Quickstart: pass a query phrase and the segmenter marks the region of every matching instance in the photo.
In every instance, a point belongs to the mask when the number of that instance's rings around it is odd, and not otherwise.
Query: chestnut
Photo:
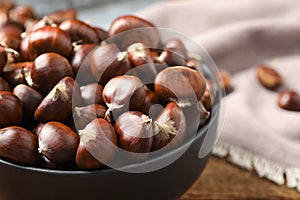
[[[0,77],[0,91],[10,91],[10,89],[9,85],[4,79]]]
[[[130,154],[132,159],[137,160],[141,160],[146,158],[151,149],[153,141],[153,126],[152,119],[140,112],[134,111],[128,111],[119,116],[115,124],[115,129],[118,136],[118,143],[121,148],[127,151],[134,153],[142,153],[140,154]]]
[[[21,123],[23,115],[23,107],[22,103],[19,98],[12,93],[10,92],[4,91],[0,91],[0,128],[3,127],[14,125],[18,125]]]
[[[0,27],[1,27],[8,23],[9,21],[8,11],[3,9],[0,9]]]
[[[9,53],[16,55],[14,56],[18,56],[18,52],[17,52],[14,50],[6,47],[0,44],[0,74],[2,73],[3,69],[7,63],[8,61],[8,54],[11,54]]]
[[[215,82],[213,80],[209,79],[205,79],[206,85],[207,86],[203,96],[201,99],[201,102],[203,105],[207,110],[211,110],[213,104],[216,96],[217,91]]]
[[[280,87],[283,83],[283,79],[281,75],[274,69],[268,66],[264,65],[259,65],[257,68],[257,77],[260,83],[266,88],[271,90],[275,90]]]
[[[94,29],[94,28],[89,25],[88,24],[77,19],[70,19],[62,22],[59,26],[59,28],[69,34],[72,39],[73,42],[81,40],[83,43],[87,43],[98,44],[99,42],[98,35]]]
[[[119,76],[112,79],[106,84],[103,90],[103,98],[108,108],[106,116],[106,119],[111,120],[110,111],[114,115],[118,115],[118,111],[128,109],[132,109],[134,110],[140,108],[143,104],[146,97],[146,91],[144,86],[140,79],[134,76],[129,76],[125,75],[123,76]]]
[[[127,72],[126,71],[125,75],[134,76],[140,79],[144,85],[153,90],[155,77],[162,68],[160,68],[164,65],[164,67],[168,67],[166,65],[162,64],[152,63],[147,63],[131,69]]]
[[[296,92],[292,90],[285,90],[281,92],[278,97],[278,106],[286,110],[295,111],[300,111],[300,97],[299,93]]]
[[[21,39],[21,34],[23,30],[21,28],[14,24],[8,24],[6,25],[1,27],[0,32],[1,44],[8,48],[15,49],[13,50],[19,51],[20,47]]]
[[[40,55],[47,52],[52,52],[57,53],[67,58],[71,55],[73,47],[72,46],[72,41],[69,35],[58,27],[49,26],[45,26],[30,32],[22,39],[20,49],[22,57],[26,60],[29,61],[33,60]]]
[[[18,84],[14,89],[13,92],[21,101],[23,105],[24,110],[23,114],[23,118],[32,119],[33,119],[34,113],[37,108],[43,99],[43,97],[40,93],[26,85],[22,84]]]
[[[81,94],[80,89],[78,85],[72,77],[66,77],[61,80],[55,86],[43,100],[35,111],[34,116],[35,119],[40,122],[56,121],[63,122],[68,120],[72,113],[72,106],[76,106],[80,104],[81,98]]]
[[[170,67],[165,69],[158,74],[155,79],[154,88],[156,93],[159,97],[167,102],[173,101],[177,103],[181,107],[187,107],[199,101],[202,97],[204,93],[206,88],[206,84],[204,79],[201,74],[197,71],[186,67],[179,66],[175,67]]]
[[[150,50],[145,47],[142,43],[135,43],[131,45],[127,48],[128,58],[130,62],[131,62],[133,66],[138,66],[146,64],[153,63],[153,61],[150,54]]]
[[[25,77],[28,84],[28,85],[32,87],[44,95],[48,94],[49,91],[64,77],[68,76],[73,77],[73,74],[72,69],[67,59],[66,59],[60,55],[55,53],[44,53],[36,58],[34,61],[34,64],[30,71]]]
[[[75,107],[73,111],[73,117],[74,125],[76,130],[80,130],[86,127],[86,125],[96,118],[104,118],[105,116],[106,111],[106,107],[102,105],[96,104],[92,104],[84,107]]]
[[[39,136],[40,133],[44,125],[43,123],[39,123],[30,131],[37,136]]]
[[[40,28],[47,26],[56,26],[56,25],[52,19],[46,16],[45,15],[42,19],[35,21],[31,22],[31,24],[25,24],[27,25],[26,28],[26,33],[22,33],[22,36],[26,37],[27,34]]]
[[[199,71],[199,72],[203,72],[203,70],[201,58],[193,57],[189,57],[188,59],[187,57],[186,66]]]
[[[79,136],[68,127],[61,123],[57,122],[47,122],[43,127],[38,136],[38,150],[40,154],[44,156],[56,165],[64,167],[64,166],[68,167],[74,165],[75,161],[76,151],[79,144]]]
[[[2,10],[6,12],[7,12],[13,8],[15,7],[15,3],[12,1],[1,1],[0,4],[1,11]]]
[[[42,168],[48,169],[52,169],[56,170],[63,169],[62,167],[58,166],[52,162],[46,157],[42,155],[41,157],[40,155],[40,159],[38,163],[38,166]]]
[[[60,24],[63,22],[63,21],[72,19],[76,19],[77,17],[77,11],[74,9],[63,9],[65,10],[61,10],[55,11],[47,15],[48,17],[49,18],[55,22],[53,23]]]
[[[199,103],[199,117],[200,115],[199,124],[199,128],[200,128],[206,123],[209,118],[211,113],[210,114],[210,110],[209,112],[200,100]]]
[[[92,54],[91,57],[91,71],[93,75],[98,82],[103,85],[107,83],[110,79],[119,75],[122,75],[126,73],[131,67],[127,57],[127,52],[120,52],[118,48],[115,44],[105,44],[107,45],[102,45],[96,48]]]
[[[25,6],[18,6],[9,10],[9,16],[12,21],[17,22],[23,25],[25,24],[25,23],[28,19],[32,19],[36,18],[32,7],[28,5],[23,5]]]
[[[168,39],[165,43],[163,49],[166,50],[170,50],[175,52],[179,55],[184,58],[187,58],[187,50],[184,44],[180,39],[176,38],[170,38],[172,39]]]
[[[110,27],[109,30],[109,37],[110,37],[108,41],[117,44],[117,45],[121,50],[125,50],[128,46],[134,43],[140,42],[144,44],[145,46],[150,47],[156,48],[159,47],[160,43],[160,37],[161,39],[159,32],[152,23],[146,20],[136,16],[130,15],[125,15],[117,18],[112,22]],[[117,36],[119,35],[117,34],[122,33],[122,35]]]
[[[159,98],[157,94],[151,90],[147,89],[146,92],[146,97],[143,104],[142,104],[141,108],[137,109],[140,111],[144,114],[148,115],[150,118],[155,119],[160,113],[163,109],[163,105]]]
[[[34,62],[21,62],[17,63],[11,63],[7,65],[4,67],[2,75],[4,79],[8,82],[11,88],[13,88],[18,85],[21,84],[27,84],[25,77],[25,76],[29,74],[34,64],[32,63]]]
[[[105,103],[103,99],[102,92],[103,94],[103,86],[99,84],[95,83],[91,83],[93,84],[90,84],[80,87],[82,98],[82,105],[99,104],[105,105]]]
[[[97,33],[99,42],[106,40],[109,36],[108,37],[108,32],[105,30],[99,27],[93,27],[96,32]]]
[[[37,136],[32,133],[29,131],[21,127],[14,126],[10,126],[2,129],[0,129],[0,157],[16,163],[21,164],[32,166],[36,165],[39,159],[39,157],[37,149],[38,147]]]
[[[77,76],[76,80],[80,85],[89,84],[87,83],[97,82],[91,72],[90,63],[91,52],[93,51],[96,46],[95,44],[84,44],[80,45],[76,45],[74,48],[71,61],[70,61],[73,71],[75,77],[79,71],[80,73],[81,74]]]
[[[80,143],[77,150],[76,157],[76,165],[81,169],[89,170],[94,169],[100,168],[105,164],[111,161],[115,154],[117,149],[117,137],[113,126],[104,119],[95,119],[87,125],[85,129],[79,131]]]
[[[153,140],[152,149],[152,151],[155,151],[167,145],[172,141],[172,142],[169,147],[173,147],[183,142],[185,136],[186,128],[186,120],[183,112],[182,109],[173,102],[170,102],[159,115],[156,119],[154,124],[155,124]]]
[[[161,52],[160,56],[156,58],[156,61],[161,63],[165,63],[169,65],[170,66],[185,66],[187,62],[187,50],[185,47],[185,46],[182,41],[176,38],[172,38],[168,40],[165,43],[163,48],[164,50],[165,51]]]
[[[226,69],[222,69],[221,68],[220,73],[218,77],[219,82],[222,88],[225,90],[226,94],[228,94],[233,91],[233,87],[231,81],[231,76],[229,72],[230,71],[224,70]]]

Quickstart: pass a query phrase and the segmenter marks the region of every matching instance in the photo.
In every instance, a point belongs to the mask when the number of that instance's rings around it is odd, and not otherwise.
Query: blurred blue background
[[[132,14],[147,6],[159,1],[157,0],[126,0],[128,1],[122,0],[13,0],[18,5],[32,5],[36,13],[40,16],[45,15],[53,11],[58,10],[69,8],[74,8],[78,9],[79,18],[85,21],[89,21],[91,24],[100,26],[107,29],[112,20],[117,17],[124,14]]]

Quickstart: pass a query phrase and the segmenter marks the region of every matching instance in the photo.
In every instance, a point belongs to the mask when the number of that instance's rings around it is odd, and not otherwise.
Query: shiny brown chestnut
[[[29,131],[21,127],[14,126],[10,126],[2,129],[0,129],[0,157],[13,162],[20,164],[31,166],[35,166],[37,163],[39,159],[39,157],[37,149],[38,147],[37,136],[32,133]]]
[[[35,111],[43,99],[43,97],[40,93],[28,86],[23,84],[19,84],[14,88],[13,92],[21,101],[23,105],[23,110],[24,110],[23,114],[23,118],[29,119],[33,119]]]
[[[266,88],[271,90],[275,90],[280,87],[283,83],[283,79],[281,75],[274,69],[268,66],[264,65],[260,65],[257,67],[256,74],[257,72],[257,77],[260,83]]]
[[[10,91],[10,88],[8,83],[1,77],[0,78],[0,91]]]
[[[163,104],[160,100],[157,94],[151,90],[147,89],[146,92],[146,97],[142,106],[138,110],[142,112],[144,114],[148,115],[150,118],[155,119],[160,114],[164,107],[163,108]]]
[[[179,55],[184,58],[187,58],[187,50],[184,44],[180,39],[176,38],[170,38],[172,39],[168,39],[164,44],[164,45],[163,49],[166,50],[170,50],[175,52]]]
[[[73,77],[73,72],[71,67],[67,59],[66,59],[60,55],[55,53],[44,53],[36,58],[34,61],[34,64],[30,71],[30,73],[25,74],[26,82],[27,80],[28,85],[32,87],[44,95],[47,95],[52,88],[64,77],[69,76],[69,77]]]
[[[109,41],[115,43],[121,50],[125,50],[131,44],[139,42],[144,44],[145,46],[150,47],[156,48],[159,47],[160,43],[160,35],[158,31],[152,23],[146,20],[136,16],[130,15],[125,15],[117,18],[112,22],[109,30],[109,34],[110,38]],[[123,33],[121,37],[116,36],[120,33]]]
[[[153,126],[152,119],[140,112],[134,111],[128,111],[119,116],[115,124],[115,129],[118,136],[118,143],[121,148],[127,151],[135,153],[143,153],[139,155],[132,154],[131,159],[137,160],[141,160],[145,158],[150,151],[152,146],[153,140]]]
[[[29,33],[22,39],[20,48],[22,57],[26,60],[29,61],[33,60],[40,55],[47,52],[53,52],[61,55],[67,58],[71,55],[73,47],[72,46],[72,41],[69,35],[58,27],[49,26],[45,26],[33,31]]]
[[[87,57],[93,50],[97,45],[95,44],[83,44],[79,45],[76,45],[74,48],[72,57],[71,62],[70,62],[73,69],[74,74],[76,75],[80,68],[81,72],[82,72],[82,68],[88,68],[85,70],[90,70],[89,62],[86,62],[85,59],[89,59]],[[85,60],[86,64],[84,62]],[[90,71],[89,73],[91,73]]]
[[[278,106],[286,110],[295,111],[300,111],[300,97],[299,93],[296,92],[292,90],[284,90],[279,94],[277,104],[278,102]]]
[[[182,110],[182,109],[173,102],[170,102],[164,109],[156,119],[154,125],[154,134],[153,138],[152,151],[155,151],[160,149],[164,147],[170,143],[170,144],[171,145],[166,148],[171,148],[178,145],[178,144],[182,143],[185,137],[186,129],[186,119]]]
[[[145,64],[154,63],[152,59],[150,54],[150,50],[147,48],[141,43],[135,43],[131,45],[127,48],[128,58],[130,62],[131,62],[133,66],[137,67]]]
[[[217,91],[215,82],[213,80],[209,79],[205,79],[206,85],[207,86],[204,94],[202,98],[201,97],[201,102],[203,105],[207,110],[211,110],[213,104],[216,96]]]
[[[28,73],[29,74],[34,64],[33,62],[20,62],[18,63],[12,63],[8,64],[4,67],[2,75],[4,79],[8,82],[11,88],[13,88],[18,85],[21,84],[27,84],[25,77]]]
[[[16,56],[19,55],[17,54],[19,53],[14,50],[6,47],[0,44],[0,73],[1,75],[4,68],[8,61],[8,54],[12,54]]]
[[[189,67],[193,69],[197,70],[201,72],[203,72],[203,68],[201,58],[195,57],[189,57],[188,59],[187,57],[186,64],[185,66]]]
[[[73,9],[63,9],[65,10],[61,10],[55,11],[47,15],[47,16],[57,24],[61,24],[63,21],[72,19],[76,19],[77,17],[77,10]]]
[[[52,19],[47,16],[44,16],[42,19],[33,21],[30,21],[30,25],[27,21],[26,26],[26,33],[22,33],[22,37],[23,35],[24,37],[29,33],[43,27],[48,26],[56,26],[56,25]]]
[[[164,45],[163,50],[160,54],[159,57],[156,58],[156,62],[163,63],[165,63],[170,66],[185,66],[187,61],[187,51],[184,44],[183,45],[182,41],[176,38],[172,38],[168,40],[167,40]]]
[[[21,39],[21,34],[23,30],[22,28],[15,24],[11,23],[12,24],[6,24],[6,25],[1,27],[0,30],[0,40],[1,44],[8,48],[15,49],[13,50],[19,51],[20,47]]]
[[[112,79],[106,84],[103,90],[103,98],[108,108],[107,113],[106,119],[110,120],[111,116],[110,117],[110,112],[113,112],[113,114],[117,114],[113,111],[119,112],[118,111],[126,109],[134,109],[132,110],[138,109],[142,106],[144,101],[146,97],[146,91],[144,86],[140,79],[134,76],[129,76],[125,75],[123,76],[119,76]]]
[[[37,136],[39,136],[40,133],[42,129],[45,124],[41,123],[39,123],[30,131]]]
[[[185,67],[181,66],[177,66],[175,67],[170,67],[165,69],[159,73],[156,77],[154,85],[155,91],[158,96],[162,99],[168,102],[172,101],[177,103],[181,108],[190,106],[195,103],[202,98],[206,88],[206,84],[204,79],[199,72],[190,68]]]
[[[127,56],[127,52],[121,52],[115,44],[105,44],[107,45],[102,45],[96,48],[92,54],[91,57],[91,71],[93,75],[98,82],[103,85],[107,83],[110,79],[119,75],[122,75],[126,73],[131,67],[130,63],[128,60]]]
[[[80,41],[82,41],[82,43],[86,43],[97,44],[99,43],[98,35],[94,29],[94,28],[89,25],[86,23],[77,19],[70,19],[62,22],[59,26],[59,28],[69,34],[73,42]]]
[[[18,125],[21,123],[23,115],[23,107],[22,103],[19,98],[14,95],[13,93],[5,91],[0,91],[0,128],[13,125]]]
[[[73,70],[74,76],[76,76],[78,72],[79,70],[81,75],[77,76],[76,80],[80,85],[84,85],[95,82],[97,81],[95,79],[91,72],[90,62],[91,56],[91,52],[96,48],[96,44],[82,44],[80,45],[76,45],[74,48],[71,61],[70,62],[71,65]]]
[[[38,107],[34,113],[34,117],[37,121],[42,122],[56,121],[63,122],[69,119],[72,113],[72,106],[79,106],[81,99],[81,95],[80,88],[73,78],[69,77],[65,77],[56,84],[55,86],[43,100]]]
[[[105,103],[103,99],[102,92],[103,94],[103,86],[99,84],[95,83],[93,83],[80,87],[82,98],[82,105],[98,104],[105,105]]]
[[[99,42],[106,40],[109,36],[107,31],[102,28],[98,27],[93,27],[96,32],[97,33]]]
[[[88,124],[92,121],[97,118],[104,118],[105,116],[106,110],[107,110],[105,106],[97,104],[90,104],[90,105],[83,107],[75,107],[73,111],[73,119],[75,127],[73,127],[77,130],[81,130],[85,128],[87,124]]]
[[[209,118],[211,114],[210,111],[209,112],[200,100],[199,102],[199,117],[200,115],[199,124],[199,128],[200,128],[206,123]]]
[[[76,165],[81,169],[89,170],[94,169],[100,168],[106,163],[110,162],[114,156],[116,152],[117,148],[117,137],[113,126],[104,119],[95,119],[87,125],[85,129],[79,131],[80,143],[77,150],[76,157]]]
[[[75,161],[76,151],[79,144],[79,136],[68,127],[61,123],[57,122],[49,122],[44,125],[38,136],[38,150],[40,154],[44,156],[56,165],[64,167],[64,166],[68,167],[74,165]]]
[[[218,77],[219,82],[222,88],[225,90],[226,94],[228,94],[233,91],[233,88],[231,78],[231,74],[229,73],[230,72],[224,69],[221,69],[220,71],[220,75]]]
[[[36,18],[36,17],[33,10],[32,6],[26,5],[22,5],[24,6],[18,6],[9,10],[9,16],[12,21],[19,23],[23,25],[25,24],[27,20]]]
[[[165,63],[169,66],[185,66],[186,64],[186,59],[179,54],[175,51],[171,50],[164,50],[156,60],[156,62],[161,63]]]

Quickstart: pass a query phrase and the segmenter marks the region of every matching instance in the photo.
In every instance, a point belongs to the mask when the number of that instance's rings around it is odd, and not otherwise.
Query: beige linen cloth
[[[213,152],[216,156],[225,157],[234,164],[249,170],[255,170],[260,177],[264,177],[281,185],[285,183],[288,187],[297,188],[300,192],[300,112],[293,112],[280,109],[276,103],[278,94],[262,87],[256,79],[255,65],[262,63],[270,64],[280,72],[285,80],[284,87],[293,89],[300,92],[300,0],[294,0],[211,0],[184,0],[180,1],[170,1],[160,2],[138,13],[139,15],[148,19],[160,27],[171,28],[187,35],[205,48],[212,57],[219,68],[225,68],[234,74],[233,79],[234,91],[226,97],[225,121],[221,137]]]

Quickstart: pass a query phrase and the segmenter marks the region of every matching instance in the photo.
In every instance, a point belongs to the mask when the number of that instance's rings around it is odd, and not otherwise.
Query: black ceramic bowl
[[[212,110],[212,114],[210,120],[191,138],[177,148],[169,151],[161,156],[151,159],[146,162],[130,165],[117,169],[105,169],[90,171],[74,171],[54,170],[20,166],[0,159],[0,200],[98,200],[121,199],[134,199],[139,200],[143,199],[160,200],[177,199],[187,191],[198,178],[203,170],[209,157],[212,145],[215,140],[218,127],[220,107],[221,107],[222,92],[218,89],[217,95]],[[206,70],[207,75],[216,80],[215,72],[209,71],[214,64],[205,52],[198,52],[207,62],[208,66]],[[133,171],[138,172],[140,168],[146,169],[169,160],[176,160],[165,167],[155,170],[148,170],[148,172],[136,173],[132,173]],[[204,145],[206,149],[206,154],[199,156],[200,148]],[[173,159],[179,155],[182,155],[177,159]]]

